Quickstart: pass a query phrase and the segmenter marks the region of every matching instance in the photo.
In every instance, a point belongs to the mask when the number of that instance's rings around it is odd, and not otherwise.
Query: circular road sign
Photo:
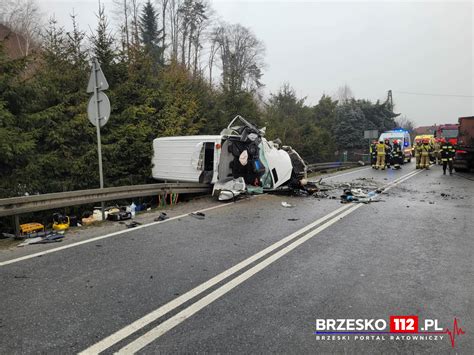
[[[89,121],[95,126],[97,121],[97,106],[100,106],[99,107],[100,118],[99,116],[100,127],[103,127],[107,122],[110,116],[111,108],[109,99],[105,93],[99,91],[97,102],[94,95],[92,95],[89,101],[87,110],[88,114]],[[96,105],[98,101],[99,105]]]

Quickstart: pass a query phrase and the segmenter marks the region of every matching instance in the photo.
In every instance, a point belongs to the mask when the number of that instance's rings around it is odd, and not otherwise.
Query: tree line
[[[397,115],[389,102],[373,102],[363,99],[355,99],[347,88],[337,98],[324,94],[316,105],[310,105],[296,95],[295,90],[287,83],[265,100],[262,94],[265,46],[251,30],[241,25],[217,21],[208,2],[204,0],[162,0],[157,2],[133,0],[115,0],[111,15],[99,4],[96,27],[90,35],[80,29],[78,15],[71,14],[72,30],[67,31],[53,17],[42,25],[34,0],[16,0],[20,7],[6,9],[10,15],[2,20],[16,34],[20,34],[29,48],[20,56],[11,57],[3,40],[0,44],[0,197],[75,190],[98,187],[98,168],[95,129],[87,118],[88,95],[85,90],[90,72],[90,57],[97,57],[110,86],[107,92],[113,107],[108,124],[102,130],[102,145],[105,186],[114,186],[151,182],[152,139],[163,136],[205,134],[218,134],[235,115],[239,114],[258,125],[267,127],[267,139],[280,138],[285,145],[291,145],[306,159],[312,162],[338,160],[337,152],[365,149],[368,143],[362,138],[364,129],[388,130],[395,127]],[[110,18],[119,18],[119,32],[113,30]]]

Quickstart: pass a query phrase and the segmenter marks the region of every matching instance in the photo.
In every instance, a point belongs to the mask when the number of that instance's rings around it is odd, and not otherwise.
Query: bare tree
[[[263,43],[247,28],[239,24],[221,24],[213,33],[214,48],[216,48],[219,55],[220,63],[220,68],[222,71],[222,84],[224,89],[233,92],[241,90],[245,88],[249,90],[255,90],[262,86],[260,81],[262,74],[261,70],[264,65],[263,59],[265,51]]]
[[[334,95],[333,94],[333,99],[337,100],[342,104],[346,103],[355,97],[350,87],[346,84],[343,84],[345,85],[339,87]]]
[[[130,31],[129,26],[131,9],[130,4],[130,0],[113,0],[114,8],[113,12],[114,14],[114,18],[119,25],[121,31],[122,37],[123,48],[125,53],[129,54],[130,48]]]
[[[410,133],[414,131],[415,127],[415,123],[411,120],[409,119],[405,116],[399,116],[401,117],[397,117],[395,120],[397,126],[410,132]]]
[[[30,53],[32,45],[39,39],[42,25],[42,16],[36,0],[3,0],[0,6],[0,11],[3,15],[3,22],[11,29],[15,32],[17,41],[18,47],[22,55],[26,56]]]
[[[178,57],[179,41],[180,17],[177,10],[181,7],[182,0],[169,0],[169,28],[171,47],[171,56],[172,60],[177,60]]]
[[[162,60],[164,63],[164,56],[166,45],[166,30],[167,16],[166,18],[167,9],[169,2],[169,0],[157,0],[157,2],[161,8],[162,22],[162,46],[163,50],[162,54],[163,56]]]
[[[140,9],[141,5],[140,0],[130,0],[131,16],[131,28],[132,26],[131,33],[132,40],[131,42],[134,48],[138,47],[140,42],[139,31],[139,23]]]

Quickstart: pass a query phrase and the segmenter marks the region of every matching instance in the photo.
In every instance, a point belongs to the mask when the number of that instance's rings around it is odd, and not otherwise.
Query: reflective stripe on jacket
[[[446,143],[441,146],[441,157],[443,161],[452,160],[455,154],[455,150],[451,143]]]

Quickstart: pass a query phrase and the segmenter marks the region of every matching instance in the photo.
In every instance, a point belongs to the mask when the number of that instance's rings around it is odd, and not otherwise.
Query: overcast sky
[[[217,16],[226,22],[239,23],[250,28],[266,46],[266,66],[263,79],[266,93],[275,92],[285,82],[289,82],[300,97],[307,97],[307,103],[315,104],[324,93],[331,95],[342,85],[347,84],[352,90],[356,98],[379,99],[384,100],[389,89],[393,90],[395,110],[420,125],[424,125],[456,122],[459,116],[474,115],[474,46],[474,2],[442,2],[380,1],[363,2],[357,1],[344,2],[326,1],[264,1],[216,0],[211,2]],[[43,12],[48,16],[54,13],[59,22],[68,28],[70,21],[68,17],[73,8],[78,15],[78,21],[85,30],[96,25],[97,1],[81,0],[39,0]],[[112,0],[102,0],[108,14],[112,8]],[[401,92],[440,95],[447,96],[410,95]],[[458,97],[448,95],[471,96]]]

